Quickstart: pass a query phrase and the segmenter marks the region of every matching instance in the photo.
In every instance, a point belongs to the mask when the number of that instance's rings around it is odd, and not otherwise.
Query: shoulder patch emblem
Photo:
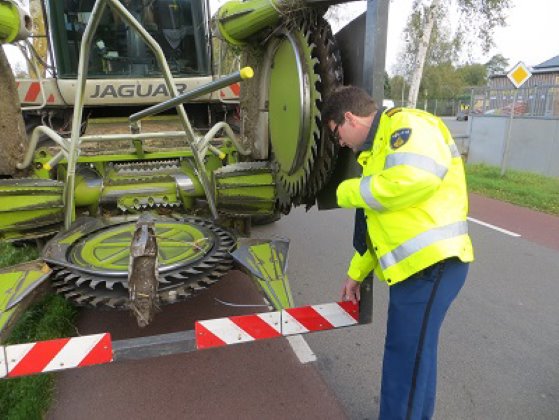
[[[396,131],[392,134],[390,140],[390,144],[392,149],[397,149],[404,145],[409,139],[411,135],[411,128],[404,128]]]
[[[390,117],[391,117],[396,114],[402,111],[402,108],[400,107],[395,107],[391,108],[386,111],[386,115]]]

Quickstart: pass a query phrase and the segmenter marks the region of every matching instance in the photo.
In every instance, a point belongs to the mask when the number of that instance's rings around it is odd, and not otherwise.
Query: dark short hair
[[[377,105],[367,92],[360,88],[355,86],[343,86],[334,90],[328,96],[323,106],[321,114],[323,123],[326,124],[330,121],[333,121],[337,124],[341,124],[344,120],[344,116],[345,112],[350,112],[357,116],[365,117],[370,115],[377,110]]]

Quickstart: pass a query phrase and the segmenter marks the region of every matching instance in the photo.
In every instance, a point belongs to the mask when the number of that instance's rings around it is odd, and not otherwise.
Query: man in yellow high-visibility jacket
[[[463,164],[457,148],[448,129],[440,119],[423,111],[402,108],[380,109],[365,91],[348,85],[337,90],[328,97],[322,111],[322,118],[341,145],[359,153],[358,160],[363,169],[362,177],[343,181],[337,189],[338,206],[346,208],[357,208],[354,244],[355,251],[342,290],[342,300],[359,301],[360,282],[372,272],[390,286],[390,294],[381,391],[380,419],[430,419],[435,407],[438,336],[446,311],[464,284],[473,254],[467,223],[468,201]]]

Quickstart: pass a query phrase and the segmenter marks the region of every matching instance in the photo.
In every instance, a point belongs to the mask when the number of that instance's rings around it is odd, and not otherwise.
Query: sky
[[[529,66],[534,66],[548,59],[559,55],[559,0],[511,0],[512,7],[507,14],[507,27],[496,29],[494,38],[496,46],[489,54],[484,55],[479,51],[473,53],[474,62],[485,63],[494,55],[499,53],[509,60],[510,67],[514,66],[517,62],[522,61]],[[412,0],[391,0],[389,8],[389,15],[386,66],[388,72],[393,75],[393,69],[403,45],[402,33],[411,10]],[[344,20],[349,21],[366,10],[366,1],[356,1],[342,6]],[[212,10],[222,0],[210,0]],[[338,29],[337,25],[332,21],[334,32]]]
[[[542,62],[559,55],[559,2],[552,0],[514,0],[514,8],[509,11],[507,20],[508,26],[497,31],[495,35],[495,42],[497,46],[495,50],[510,60],[511,66],[521,61],[530,66],[536,65]]]
[[[519,60],[530,66],[536,65],[553,57],[559,55],[559,20],[559,1],[553,0],[511,0],[512,6],[507,13],[507,26],[497,29],[494,34],[495,46],[488,54],[483,54],[479,51],[473,51],[474,62],[485,63],[494,55],[499,53],[508,59],[511,67],[515,65]],[[389,10],[386,68],[391,75],[403,45],[402,33],[404,29],[411,10],[412,0],[391,0]],[[366,8],[366,1],[357,1],[349,4],[344,10],[351,10],[351,14],[360,15]]]

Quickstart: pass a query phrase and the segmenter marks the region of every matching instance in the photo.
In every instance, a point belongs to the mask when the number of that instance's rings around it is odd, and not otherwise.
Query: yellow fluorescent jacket
[[[361,282],[373,269],[378,278],[393,285],[446,258],[457,257],[464,262],[473,262],[473,251],[467,225],[468,200],[463,163],[458,150],[448,129],[440,119],[421,110],[397,108],[386,112],[381,116],[371,150],[362,151],[358,160],[363,169],[363,177],[346,180],[337,189],[338,206],[346,208],[364,208],[367,224],[369,249],[362,255],[355,251],[348,270],[348,277]]]

